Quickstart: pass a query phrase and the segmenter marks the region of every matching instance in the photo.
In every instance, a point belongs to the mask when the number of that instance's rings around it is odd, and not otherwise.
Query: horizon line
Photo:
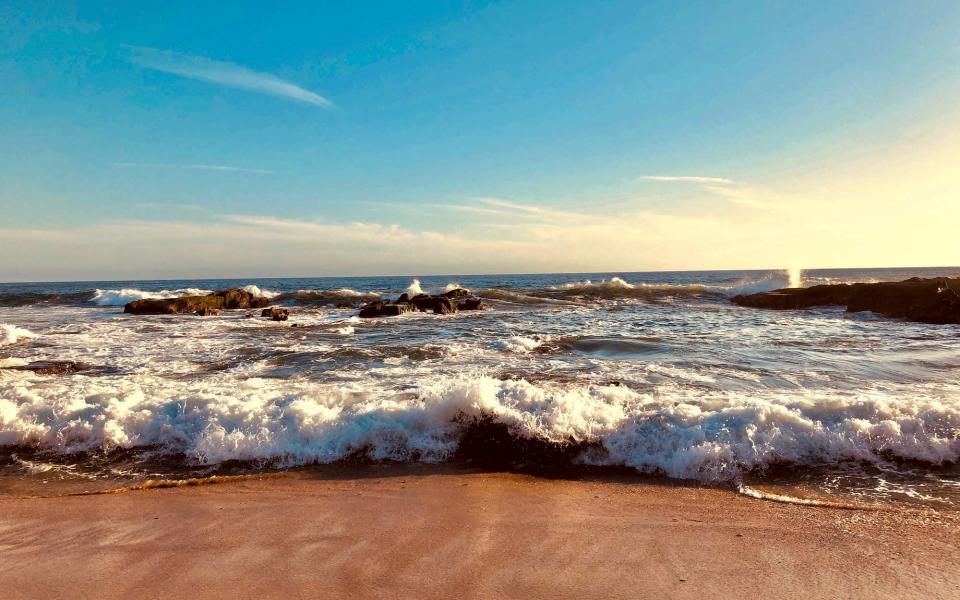
[[[534,276],[563,275],[602,275],[680,273],[779,272],[790,272],[790,267],[772,268],[730,269],[692,269],[639,271],[635,270],[569,271],[539,272],[460,273],[381,275],[343,275],[275,276],[213,277],[156,278],[134,279],[18,280],[8,280],[0,281],[0,285],[58,283],[101,283],[134,282],[218,281],[271,279],[278,280],[305,279],[356,279],[446,277]],[[943,265],[923,266],[910,265],[904,266],[860,267],[820,267],[800,268],[801,272],[813,271],[874,270],[943,269],[960,269],[960,265]]]

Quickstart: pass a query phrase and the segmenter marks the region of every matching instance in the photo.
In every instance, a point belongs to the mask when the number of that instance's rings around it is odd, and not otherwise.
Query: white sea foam
[[[320,292],[323,293],[327,293],[339,295],[349,297],[365,297],[378,296],[379,294],[372,292],[363,292],[351,289],[352,288],[340,288],[327,292]]]
[[[341,335],[351,335],[355,333],[355,327],[347,325],[349,326],[344,326],[337,329],[336,328],[336,332]]]
[[[147,299],[161,299],[211,294],[211,290],[207,290],[195,288],[187,288],[174,290],[146,291],[134,288],[124,288],[122,289],[111,289],[105,290],[97,289],[89,301],[99,306],[121,306],[136,300]]]
[[[732,481],[749,471],[780,463],[819,464],[840,461],[880,462],[882,455],[937,464],[960,459],[960,399],[918,396],[900,401],[869,394],[845,399],[773,394],[748,397],[734,394],[646,395],[622,386],[537,385],[521,380],[503,381],[483,376],[430,378],[399,392],[254,378],[221,382],[177,382],[151,377],[117,380],[90,378],[45,378],[33,377],[0,378],[0,445],[36,445],[57,451],[158,445],[171,452],[183,452],[209,464],[232,459],[274,459],[286,464],[336,460],[361,450],[374,459],[437,461],[449,457],[457,445],[456,414],[488,414],[511,427],[515,434],[559,442],[599,440],[604,448],[587,456],[587,462],[631,466],[638,470],[706,481]]]
[[[564,284],[561,288],[571,290],[595,288],[598,289],[635,289],[634,285],[627,282],[621,278],[615,276],[609,280],[602,280],[597,283],[587,280],[580,282],[573,282]]]
[[[499,342],[498,347],[504,350],[515,353],[522,354],[528,353],[542,345],[544,341],[522,336],[512,336]]]
[[[18,367],[23,366],[28,364],[28,361],[20,358],[4,358],[0,360],[0,368],[5,368]]]
[[[10,345],[22,340],[36,338],[38,335],[26,329],[15,326],[10,324],[0,323],[0,346]]]
[[[404,291],[411,297],[415,296],[419,294],[423,294],[424,292],[421,286],[421,282],[417,279],[413,279],[408,288]]]
[[[470,291],[468,288],[466,288],[460,284],[455,282],[451,282],[445,286],[444,291],[447,292],[457,289],[464,289]]]
[[[250,293],[253,297],[260,298],[266,298],[271,299],[281,294],[278,292],[273,292],[268,290],[262,289],[255,285],[251,284],[241,288]]]

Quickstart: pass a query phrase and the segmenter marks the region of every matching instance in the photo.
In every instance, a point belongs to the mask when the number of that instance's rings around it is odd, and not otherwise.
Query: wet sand
[[[0,589],[5,599],[48,597],[99,598],[268,598],[367,597],[390,598],[498,597],[529,598],[960,598],[960,521],[957,514],[917,510],[874,511],[799,506],[748,498],[728,490],[678,486],[616,477],[553,479],[514,474],[392,469],[350,473],[305,473],[208,485],[65,497],[26,497],[24,490],[8,488],[0,497]]]

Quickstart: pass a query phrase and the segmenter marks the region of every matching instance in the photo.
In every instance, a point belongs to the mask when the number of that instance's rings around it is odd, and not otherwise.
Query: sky
[[[42,2],[0,0],[0,281],[563,272],[959,265],[960,253],[960,4],[954,1],[718,2],[291,2],[270,10],[261,2],[200,3]]]

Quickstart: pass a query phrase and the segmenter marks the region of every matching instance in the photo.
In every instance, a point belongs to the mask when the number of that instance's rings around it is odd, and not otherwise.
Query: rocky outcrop
[[[261,317],[268,317],[275,321],[286,321],[289,316],[289,312],[287,309],[278,307],[269,307],[271,308],[264,309],[261,313]]]
[[[215,316],[219,314],[221,310],[209,307],[205,307],[194,313],[198,316]]]
[[[389,303],[385,301],[373,301],[360,308],[359,318],[373,318],[380,317],[397,316],[417,310],[415,306],[409,303]]]
[[[484,308],[481,298],[468,298],[458,303],[458,310],[483,310]]]
[[[791,288],[753,294],[735,296],[731,301],[742,306],[780,310],[803,309],[819,306],[834,305],[846,306],[848,312],[872,311],[886,316],[933,324],[960,324],[960,279],[936,278],[913,278],[899,282],[866,283],[821,285],[804,288]]]
[[[419,294],[411,297],[406,293],[402,294],[394,303],[382,300],[373,301],[361,307],[359,315],[362,318],[397,316],[411,312],[430,312],[441,315],[454,313],[460,310],[480,310],[484,308],[481,299],[472,297],[467,290],[458,288],[438,295]]]
[[[256,297],[246,290],[239,288],[216,291],[206,296],[189,296],[165,299],[143,299],[130,302],[124,306],[124,312],[129,314],[144,315],[198,313],[220,310],[262,308],[269,304],[268,298]]]
[[[471,297],[470,291],[462,288],[455,288],[444,293],[443,296],[453,300],[459,300]]]
[[[422,312],[432,312],[436,314],[448,314],[456,312],[458,308],[455,301],[445,296],[432,296],[424,294],[420,294],[410,299],[409,303],[416,307],[416,309]]]

